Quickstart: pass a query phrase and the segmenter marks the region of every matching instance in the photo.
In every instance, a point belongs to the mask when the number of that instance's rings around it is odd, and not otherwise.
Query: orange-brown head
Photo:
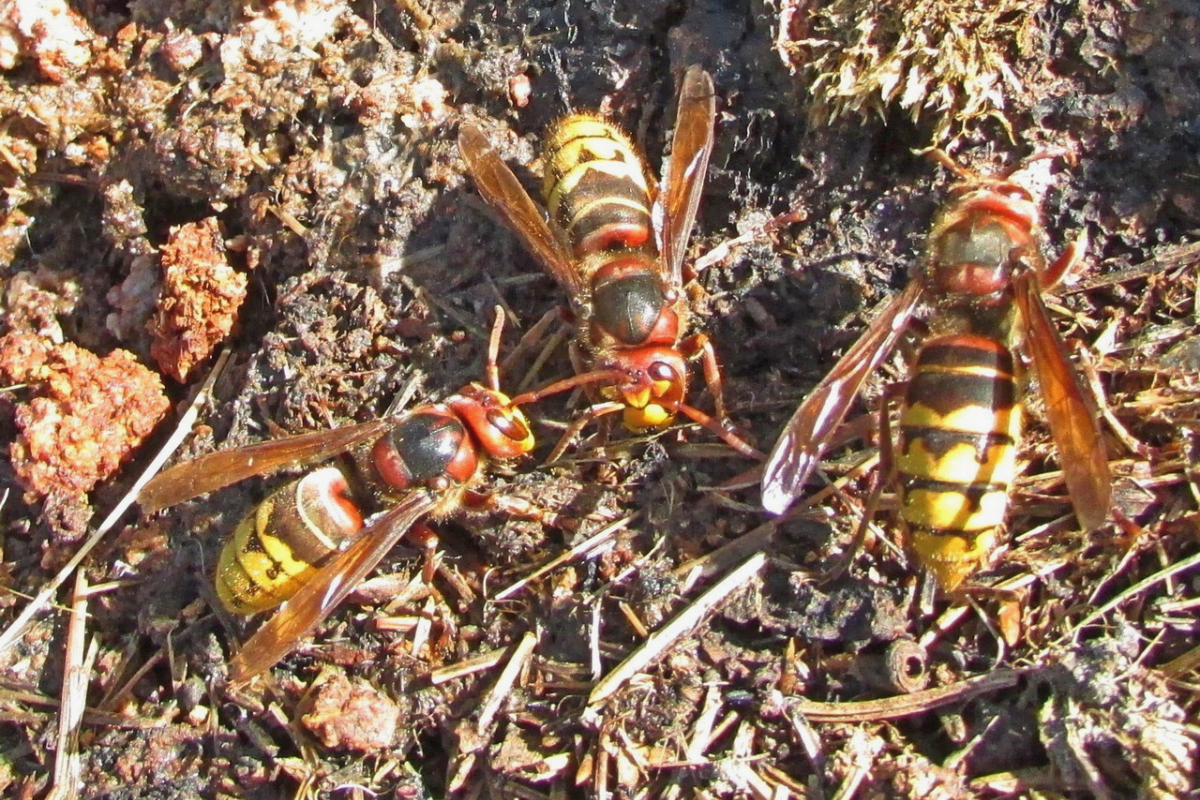
[[[600,368],[620,372],[626,377],[624,381],[601,389],[601,394],[607,398],[624,404],[623,423],[630,431],[641,432],[665,428],[672,423],[686,395],[688,377],[686,360],[676,348],[662,346],[616,350],[607,356]]]
[[[509,397],[501,392],[473,383],[449,398],[446,403],[466,424],[475,438],[490,457],[500,459],[513,458],[530,453],[536,444],[528,420]]]

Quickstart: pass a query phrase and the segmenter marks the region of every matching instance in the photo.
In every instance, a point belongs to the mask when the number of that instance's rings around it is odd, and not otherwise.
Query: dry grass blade
[[[1082,630],[1126,601],[1140,594],[1149,588],[1163,581],[1180,574],[1200,564],[1200,554],[1196,554],[1155,573],[1131,586],[1107,602],[1096,608],[1075,625],[1071,632],[1071,637],[1077,637]]]
[[[78,748],[80,731],[86,707],[87,689],[92,666],[98,653],[98,643],[94,638],[85,653],[85,645],[88,596],[86,575],[80,571],[76,576],[74,596],[66,641],[53,785],[47,797],[53,800],[70,800],[78,796],[81,785],[82,763]]]
[[[1159,667],[1159,671],[1169,678],[1178,678],[1200,666],[1200,644],[1180,656]]]
[[[499,601],[507,599],[518,593],[531,582],[547,574],[560,566],[577,558],[586,558],[598,554],[602,548],[609,543],[617,532],[624,529],[635,519],[637,515],[631,515],[609,524],[592,536],[576,545],[525,577],[519,580],[497,594],[494,600]]]
[[[512,656],[483,703],[477,721],[477,729],[481,734],[490,727],[504,702],[508,697],[518,677],[529,661],[538,640],[536,633],[530,631],[525,633],[513,652]]]
[[[1200,243],[1186,243],[1165,248],[1152,258],[1135,265],[1111,272],[1103,271],[1062,289],[1057,293],[1064,295],[1083,293],[1099,288],[1116,285],[1166,272],[1176,268],[1194,266],[1200,259]]]
[[[617,691],[634,675],[650,664],[679,639],[699,625],[705,615],[732,593],[746,584],[765,564],[765,555],[757,552],[669,621],[611,672],[597,683],[588,699],[588,706],[595,706],[604,701]]]
[[[454,664],[434,670],[430,673],[429,678],[432,685],[439,685],[489,669],[500,663],[503,659],[507,651],[502,649],[488,652]]]
[[[1023,673],[1017,670],[1001,669],[991,673],[960,681],[952,685],[879,700],[838,703],[815,702],[802,699],[796,701],[793,710],[814,721],[829,722],[859,722],[901,718],[929,711],[951,703],[960,703],[979,695],[1010,688],[1016,685]]]

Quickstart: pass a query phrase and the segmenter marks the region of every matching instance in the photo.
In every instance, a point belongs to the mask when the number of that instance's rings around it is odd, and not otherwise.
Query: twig
[[[507,699],[517,678],[528,662],[538,641],[537,635],[532,631],[527,631],[515,649],[511,658],[498,678],[483,704],[477,722],[477,731],[482,735],[491,725],[496,714]]]
[[[1097,288],[1119,284],[1165,272],[1176,267],[1188,267],[1200,260],[1200,242],[1169,246],[1148,260],[1136,265],[1110,273],[1089,277],[1070,286],[1059,289],[1056,293],[1060,295],[1070,295],[1090,291]]]
[[[474,321],[432,292],[422,287],[417,287],[417,297],[421,302],[435,307],[441,312],[476,338],[484,340],[488,338],[487,331],[482,328]]]
[[[721,764],[720,771],[724,777],[755,800],[779,800],[790,797],[790,793],[785,789],[783,794],[778,797],[769,784],[751,768],[749,764],[743,761],[728,761]]]
[[[1071,633],[1073,637],[1078,635],[1081,630],[1125,601],[1139,594],[1155,584],[1164,581],[1200,564],[1200,553],[1172,565],[1138,582],[1107,602],[1098,607],[1086,616],[1074,626]]]
[[[123,675],[135,656],[138,648],[134,647],[127,648],[126,656],[117,668],[112,671],[114,683],[95,707],[106,712],[120,706],[126,696],[131,693],[138,682],[152,669],[168,657],[168,647],[173,640],[179,641],[191,636],[196,631],[205,624],[206,616],[199,616],[177,632],[173,629],[169,635],[168,640],[126,679],[119,683],[115,682],[116,678]],[[186,618],[193,616],[192,609],[204,606],[204,600],[197,600],[183,611],[182,616]],[[96,594],[96,587],[92,586],[87,593],[89,597]],[[172,668],[169,674],[174,675],[179,674]]]
[[[1085,604],[1091,606],[1097,603],[1100,597],[1107,592],[1111,583],[1115,582],[1134,561],[1141,552],[1138,544],[1147,539],[1147,532],[1144,528],[1129,520],[1125,519],[1119,512],[1114,514],[1118,524],[1118,529],[1124,528],[1126,537],[1129,542],[1116,565],[1110,569],[1108,573],[1093,584]]]
[[[595,534],[503,590],[494,597],[495,601],[505,600],[515,595],[531,582],[576,558],[584,559],[589,558],[602,552],[601,548],[609,544],[616,533],[626,527],[635,519],[637,515],[631,515],[609,524]]]
[[[846,750],[850,763],[847,768],[845,777],[832,796],[832,800],[851,800],[866,780],[870,777],[883,746],[883,740],[876,736],[871,736],[862,728],[852,731]]]
[[[624,601],[618,601],[618,608],[636,635],[644,639],[650,635],[650,632],[646,625],[638,615],[635,609],[628,603]]]
[[[498,305],[502,308],[506,318],[512,321],[513,325],[519,329],[523,324],[520,318],[507,302],[495,281],[491,276],[485,273],[484,278],[489,288],[492,292]]]
[[[709,685],[705,698],[705,704],[695,723],[692,736],[685,752],[685,757],[689,762],[700,763],[704,761],[705,754],[712,740],[712,732],[716,717],[720,710],[721,704],[720,692],[717,687]]]
[[[119,701],[132,691],[133,687],[153,668],[163,661],[165,654],[165,648],[161,648],[150,657],[126,680],[122,683],[114,686],[112,690],[101,700],[97,707],[106,711],[116,707]]]
[[[796,699],[790,709],[814,721],[827,722],[857,722],[895,719],[920,714],[945,705],[964,702],[980,695],[1009,688],[1016,685],[1023,672],[1011,669],[998,669],[990,673],[963,680],[951,685],[879,700],[837,703],[827,703]]]
[[[436,686],[492,668],[503,660],[507,649],[497,649],[432,671],[429,676],[431,684]]]
[[[603,665],[601,653],[600,631],[602,624],[602,596],[598,595],[592,600],[589,630],[590,675],[594,681],[599,679],[603,671]]]
[[[821,738],[808,719],[804,715],[796,713],[794,708],[788,708],[786,717],[790,724],[797,740],[803,749],[818,778],[824,774],[826,761],[822,747]]]
[[[424,609],[425,613],[418,617],[416,628],[410,646],[410,652],[414,658],[419,658],[422,650],[428,642],[433,630],[432,620],[436,612],[436,607],[432,597],[427,597]]]
[[[595,706],[607,699],[634,675],[650,664],[679,639],[699,625],[706,614],[733,592],[740,588],[759,572],[765,562],[765,555],[761,552],[753,555],[650,636],[643,645],[634,651],[611,672],[597,683],[588,699],[588,706]]]
[[[1200,664],[1200,644],[1158,668],[1158,671],[1169,678],[1177,678],[1197,668]]]
[[[525,392],[538,378],[542,369],[553,353],[567,341],[571,335],[570,331],[563,325],[551,335],[521,380],[517,387],[517,392]]]
[[[436,245],[410,254],[392,257],[379,258],[376,263],[379,279],[384,282],[391,274],[402,271],[418,264],[430,261],[441,256],[447,250],[447,245]]]
[[[552,309],[547,312],[521,336],[516,346],[512,347],[501,363],[501,370],[509,370],[533,345],[544,337],[547,329],[557,320],[561,317],[558,309]],[[528,383],[528,375],[522,381]]]
[[[87,609],[86,574],[81,571],[76,574],[75,590],[65,649],[65,662],[61,697],[53,785],[47,797],[51,800],[72,800],[77,797],[81,783],[82,764],[78,750],[79,735],[86,706],[86,697],[89,675],[98,651],[98,642],[93,638],[85,653]]]
[[[192,729],[173,725],[162,719],[138,719],[106,711],[90,705],[84,711],[82,724],[117,729],[139,730],[169,728]],[[0,704],[6,707],[12,704],[24,704],[49,709],[59,709],[62,699],[56,700],[46,695],[20,688],[9,686],[0,681]],[[48,712],[31,711],[25,712],[3,711],[0,716],[5,721],[18,721],[24,724],[44,722],[50,716]]]
[[[676,568],[674,574],[681,584],[681,591],[686,592],[702,580],[731,568],[733,564],[748,557],[753,553],[763,551],[779,525],[779,520],[770,520],[722,546],[716,550],[699,557]]]
[[[692,266],[692,272],[697,275],[726,259],[730,256],[734,248],[746,244],[764,236],[787,224],[803,221],[808,217],[805,209],[794,209],[775,217],[753,225],[744,233],[733,238],[719,243],[702,256],[696,259]]]
[[[947,631],[972,609],[969,605],[957,604],[947,609],[921,637],[918,643],[925,651],[933,646],[941,635]],[[1059,560],[1045,563],[1035,571],[1021,574],[1000,582],[987,588],[996,592],[1014,592],[1024,588],[1035,581],[1055,571],[1065,565],[1066,561]]]
[[[1091,356],[1086,348],[1077,348],[1078,364],[1079,370],[1087,382],[1088,389],[1099,407],[1100,413],[1110,430],[1128,451],[1146,460],[1151,456],[1150,448],[1135,437],[1117,418],[1107,398],[1097,370]]]
[[[609,769],[612,759],[611,734],[606,727],[601,729],[596,746],[597,759],[594,774],[593,793],[597,800],[608,800],[612,795],[608,787],[608,779]]]

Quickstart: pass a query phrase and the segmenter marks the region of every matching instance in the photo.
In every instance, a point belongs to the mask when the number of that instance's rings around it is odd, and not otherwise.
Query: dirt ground
[[[694,425],[643,438],[593,425],[559,463],[542,462],[579,407],[557,397],[529,409],[541,444],[534,458],[499,469],[486,486],[554,510],[558,526],[478,514],[436,524],[443,561],[432,588],[422,585],[419,548],[400,545],[368,584],[262,680],[231,687],[226,663],[259,623],[219,610],[211,569],[229,532],[282,478],[255,478],[151,516],[130,510],[86,559],[87,613],[70,614],[73,577],[0,654],[0,793],[8,797],[67,796],[78,775],[84,797],[1181,797],[1197,791],[1196,741],[1200,358],[1195,332],[1200,321],[1200,9],[1191,3],[962,3],[732,2],[238,2],[10,3],[0,14],[0,164],[4,309],[0,435],[4,441],[0,623],[8,628],[148,467],[224,343],[231,355],[177,461],[278,436],[374,419],[407,390],[412,404],[439,399],[482,374],[494,306],[508,308],[501,383],[514,391],[571,374],[565,346],[551,347],[557,327],[517,351],[522,335],[566,298],[480,199],[457,152],[459,124],[479,126],[530,189],[539,185],[538,141],[547,124],[570,110],[601,109],[629,130],[657,174],[670,138],[679,79],[692,63],[710,71],[717,91],[716,140],[690,251],[708,264],[691,288],[696,326],[714,340],[733,421],[762,451],[883,301],[903,287],[953,175],[919,150],[941,145],[963,166],[993,174],[1057,147],[1075,156],[1036,162],[1049,253],[1086,234],[1085,274],[1050,300],[1052,319],[1078,354],[1087,385],[1103,389],[1116,521],[1088,535],[1077,530],[1035,388],[1005,542],[966,592],[923,603],[923,574],[899,546],[891,492],[843,577],[823,579],[850,547],[878,450],[870,431],[882,390],[905,375],[902,355],[874,375],[848,422],[858,431],[822,470],[836,488],[775,524],[759,508],[754,464]],[[596,684],[630,654],[656,647],[673,617],[693,610],[679,637],[597,700]],[[82,720],[60,736],[65,675]]]

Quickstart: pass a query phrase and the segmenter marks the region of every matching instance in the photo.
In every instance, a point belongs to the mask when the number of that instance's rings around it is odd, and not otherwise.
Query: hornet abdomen
[[[544,194],[550,215],[568,235],[576,258],[582,258],[591,253],[652,245],[651,193],[644,162],[627,135],[612,123],[594,115],[574,114],[559,121],[547,134]]]
[[[946,590],[952,589],[979,567],[993,548],[1007,511],[1010,488],[1015,476],[1021,416],[1012,352],[999,340],[973,334],[958,334],[930,339],[920,349],[901,412],[897,464],[901,518],[908,528],[913,550]]]

